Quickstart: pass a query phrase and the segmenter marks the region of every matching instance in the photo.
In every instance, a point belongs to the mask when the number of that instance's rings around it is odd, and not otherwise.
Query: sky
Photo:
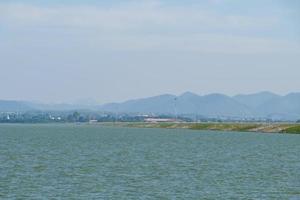
[[[100,103],[115,102],[167,93],[178,95],[186,91],[191,91],[201,95],[212,93],[223,93],[228,95],[247,94],[262,91],[269,91],[284,95],[290,92],[300,92],[300,0],[253,0],[249,1],[227,0],[142,0],[136,1],[130,0],[9,0],[0,0],[0,99],[27,100],[45,102],[95,102]]]

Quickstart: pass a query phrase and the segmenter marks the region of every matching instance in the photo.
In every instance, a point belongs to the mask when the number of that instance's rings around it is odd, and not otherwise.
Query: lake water
[[[104,127],[97,125],[0,125],[0,199],[129,199],[300,199],[300,135],[226,132],[216,132],[181,130],[124,128]]]

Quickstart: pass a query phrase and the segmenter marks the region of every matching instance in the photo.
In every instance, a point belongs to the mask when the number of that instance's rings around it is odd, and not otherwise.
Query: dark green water
[[[192,131],[186,130],[111,128],[91,125],[0,125],[0,199],[164,199],[300,199],[300,135],[291,135],[271,134]]]

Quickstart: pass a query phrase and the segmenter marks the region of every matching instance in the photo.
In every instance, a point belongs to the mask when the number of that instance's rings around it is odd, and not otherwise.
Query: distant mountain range
[[[121,113],[157,114],[186,115],[196,115],[206,117],[216,117],[263,118],[267,118],[283,120],[296,120],[300,119],[300,93],[292,93],[282,96],[268,92],[263,92],[246,95],[241,94],[232,97],[221,94],[212,94],[201,96],[190,92],[186,92],[179,96],[167,94],[146,98],[131,100],[120,103],[113,103],[96,106],[92,105],[55,104],[39,104],[30,102],[12,101],[8,101],[0,100],[0,112],[36,110],[66,110],[85,109]]]
[[[31,110],[33,109],[30,105],[29,106],[27,102],[18,101],[4,100],[0,100],[0,112],[6,112],[21,111],[19,112],[24,111]]]
[[[285,96],[281,96],[270,92],[263,92],[247,95],[237,95],[232,97],[221,94],[212,94],[201,96],[190,92],[186,92],[179,96],[166,94],[142,99],[131,100],[121,103],[114,103],[101,106],[100,109],[104,111],[117,112],[151,113],[168,114],[190,114],[199,115],[205,117],[228,117],[251,118],[249,117],[258,118],[267,118],[283,120],[295,120],[300,119],[300,93],[291,93]]]

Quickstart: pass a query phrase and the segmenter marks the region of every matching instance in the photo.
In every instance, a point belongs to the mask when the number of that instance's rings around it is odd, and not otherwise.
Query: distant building
[[[145,118],[144,121],[147,122],[153,123],[162,122],[175,122],[178,120],[171,118]]]
[[[147,114],[141,114],[136,116],[140,117],[149,117],[149,115]]]

